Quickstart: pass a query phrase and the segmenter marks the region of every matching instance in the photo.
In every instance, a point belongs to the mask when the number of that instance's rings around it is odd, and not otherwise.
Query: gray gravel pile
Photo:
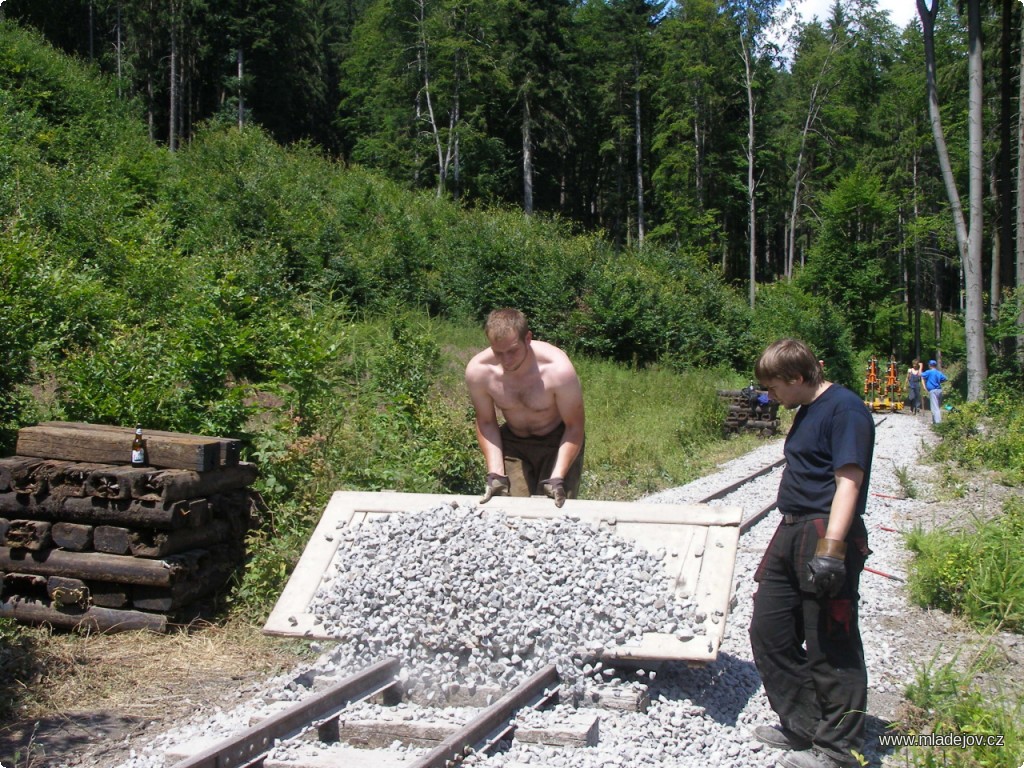
[[[546,547],[550,530],[525,521],[503,521],[468,510],[438,509],[422,515],[393,516],[391,525],[409,525],[422,536],[415,546],[401,540],[407,536],[387,526],[369,526],[343,534],[347,537],[373,536],[374,553],[364,540],[331,581],[332,609],[322,593],[319,611],[340,636],[336,646],[327,642],[317,663],[270,681],[253,698],[228,711],[202,710],[191,722],[151,740],[119,768],[165,768],[162,750],[169,744],[235,731],[274,699],[287,700],[307,695],[317,677],[342,677],[363,666],[361,661],[394,650],[421,670],[437,670],[438,680],[460,675],[467,681],[515,676],[558,655],[565,671],[582,661],[570,647],[623,632],[633,637],[639,625],[615,626],[616,602],[665,594],[653,588],[657,558],[634,554],[621,563],[627,549],[594,533],[573,530],[580,524],[566,521],[550,551]],[[753,573],[779,520],[774,512],[741,537],[734,578],[734,601],[717,661],[700,669],[666,663],[643,676],[616,670],[621,686],[646,686],[651,701],[647,713],[600,710],[600,740],[596,747],[571,750],[514,742],[509,751],[473,762],[487,768],[533,765],[549,768],[633,768],[640,765],[673,768],[770,768],[780,754],[754,741],[749,734],[755,725],[776,723],[751,660],[748,636]],[[869,733],[865,751],[871,765],[899,765],[901,759],[877,751],[877,736],[899,705],[899,692],[913,679],[915,667],[927,661],[908,633],[906,592],[901,582],[866,572],[861,581],[861,624],[869,673]],[[918,450],[931,431],[926,420],[905,414],[876,415],[877,437],[867,521],[873,554],[868,566],[903,577],[909,556],[898,533],[908,519],[925,514],[927,501],[903,498],[902,480],[909,471],[922,488],[928,482],[917,462]],[[781,457],[782,440],[776,440],[698,481],[647,499],[652,503],[693,502]],[[776,496],[780,470],[713,504],[741,506],[748,514],[767,505]],[[557,589],[562,610],[544,607],[529,585],[538,577],[548,580],[545,590]],[[688,622],[666,606],[651,610],[653,628],[665,621]],[[624,592],[614,586],[624,571],[640,574]],[[489,618],[499,615],[519,623],[491,626]],[[459,559],[473,564],[468,572],[450,570]],[[472,599],[460,594],[480,576]],[[601,563],[602,552],[617,553],[607,568]],[[405,548],[416,554],[412,560],[401,560]],[[484,539],[466,551],[475,536]],[[587,547],[586,557],[573,549]]]
[[[339,641],[331,662],[344,667],[360,666],[387,655],[399,657],[411,674],[405,688],[415,695],[441,685],[510,687],[545,665],[555,663],[565,684],[572,686],[589,674],[607,683],[610,671],[586,664],[586,656],[609,647],[638,642],[646,632],[667,633],[686,641],[703,632],[703,618],[691,602],[674,596],[660,561],[666,553],[651,554],[621,537],[569,517],[530,520],[481,509],[444,506],[422,512],[397,514],[339,532],[342,541],[329,571],[309,607],[324,632]]]

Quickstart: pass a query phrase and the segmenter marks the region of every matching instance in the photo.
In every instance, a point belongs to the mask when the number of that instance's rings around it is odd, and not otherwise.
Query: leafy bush
[[[942,530],[926,532],[917,529],[907,536],[907,546],[916,556],[911,565],[908,586],[912,597],[919,605],[935,607],[964,616],[976,625],[984,627],[995,625],[1010,631],[1024,631],[1024,500],[1014,496],[1004,504],[1002,515],[990,520],[978,523],[974,531],[952,533]]]
[[[721,366],[744,366],[752,364],[755,347],[749,333],[750,319],[748,310],[733,292],[723,284],[716,272],[692,258],[651,249],[640,253],[607,254],[594,267],[577,308],[570,318],[576,348],[584,352],[635,365],[647,365],[659,361],[676,370]]]
[[[252,456],[261,468],[257,486],[269,508],[249,540],[250,562],[231,599],[237,610],[255,619],[263,615],[268,595],[278,594],[333,490],[394,490],[410,492],[474,492],[484,473],[468,406],[460,384],[444,374],[434,328],[412,315],[396,314],[386,322],[358,325],[343,319],[332,306],[323,306],[294,331],[310,343],[294,345],[291,374],[279,376],[278,385],[256,394],[265,403],[257,423],[252,424]],[[294,387],[302,387],[304,395],[298,396]]]
[[[1005,482],[1012,485],[1024,484],[1024,414],[1019,407],[1020,393],[1019,381],[1012,373],[991,376],[986,383],[986,399],[973,402],[959,402],[955,394],[943,402],[955,404],[935,430],[944,438],[933,450],[935,458],[942,461],[951,461],[962,467],[970,469],[985,467],[1001,473]]]
[[[863,382],[851,331],[835,304],[804,291],[796,283],[778,282],[759,289],[755,306],[752,332],[759,352],[776,339],[787,337],[799,338],[807,343],[825,363],[827,378],[859,392]],[[751,359],[748,369],[752,370],[755,361]]]
[[[961,735],[982,736],[981,741],[969,747],[953,746],[914,746],[907,751],[907,764],[924,768],[975,768],[979,766],[1003,766],[1015,768],[1024,761],[1024,704],[1009,691],[996,692],[981,689],[977,681],[993,663],[992,651],[982,654],[962,671],[958,669],[959,658],[940,665],[933,661],[919,669],[915,681],[908,688],[906,694],[909,703],[904,720],[894,725],[901,732],[912,734]],[[1004,737],[1000,746],[983,738],[997,735]]]

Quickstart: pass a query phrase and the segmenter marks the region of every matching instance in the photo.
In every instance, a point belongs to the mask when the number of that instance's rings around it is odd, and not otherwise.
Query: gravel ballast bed
[[[229,710],[198,711],[193,720],[147,741],[134,741],[135,754],[117,768],[163,768],[165,747],[201,736],[227,736],[255,715],[268,712],[267,700],[294,700],[308,694],[316,677],[341,677],[363,666],[361,662],[395,650],[410,670],[410,683],[426,691],[443,678],[432,676],[439,663],[446,673],[463,674],[463,685],[510,684],[540,664],[556,661],[572,686],[585,686],[594,681],[649,689],[650,705],[647,713],[600,710],[600,738],[598,746],[573,750],[521,744],[477,764],[496,767],[514,764],[579,768],[642,766],[707,766],[726,768],[775,765],[778,753],[753,741],[749,734],[755,725],[775,722],[751,659],[747,633],[753,588],[752,575],[778,521],[774,512],[741,537],[734,582],[734,605],[717,661],[701,669],[665,664],[654,675],[616,670],[611,679],[574,650],[626,630],[594,619],[592,608],[609,598],[608,588],[586,599],[591,612],[571,610],[576,627],[544,635],[557,615],[549,614],[531,629],[525,614],[510,634],[485,644],[479,631],[491,614],[442,598],[448,573],[436,572],[438,594],[411,595],[402,615],[408,619],[439,605],[455,606],[459,629],[425,653],[423,642],[408,642],[416,631],[399,620],[391,629],[388,611],[367,606],[378,596],[346,594],[341,569],[336,587],[344,605],[333,617],[329,601],[317,608],[345,640],[325,644],[317,663],[270,681],[246,701]],[[874,765],[884,761],[873,744],[898,705],[900,692],[913,678],[916,666],[923,664],[922,638],[911,638],[906,616],[911,613],[901,582],[866,572],[861,579],[861,623],[869,673],[869,737],[865,754]],[[896,471],[916,467],[917,448],[931,431],[926,421],[906,414],[876,415],[877,436],[867,521],[872,552],[869,567],[903,577],[908,557],[901,536],[886,529],[905,529],[908,520],[920,519],[927,501],[893,498],[903,494]],[[431,510],[420,520],[401,523],[450,532],[452,526],[484,526],[474,532],[492,537],[484,549],[504,548],[500,553],[479,553],[481,567],[493,556],[493,568],[521,567],[518,578],[524,581],[536,574],[529,569],[547,560],[538,548],[548,530],[466,509]],[[781,438],[725,466],[713,475],[646,499],[651,503],[689,503],[781,457]],[[640,595],[657,581],[658,558],[604,541],[596,551],[566,567],[564,601],[578,599],[571,576],[592,567],[598,579],[600,552],[607,552],[614,567],[648,575],[630,588]],[[749,513],[772,502],[782,470],[714,504],[739,505]],[[500,594],[502,616],[537,611],[525,584]],[[693,624],[692,607],[668,601],[652,622],[677,621],[684,632]],[[584,536],[589,543],[595,532],[572,531],[574,521],[568,521],[558,537]],[[375,566],[367,548],[365,560],[348,565],[368,572]],[[344,536],[386,535],[368,528]],[[435,546],[440,553],[452,542],[443,536]],[[538,550],[535,559],[523,554],[530,547]],[[379,547],[387,547],[392,539],[380,538]],[[523,602],[515,608],[510,592]],[[532,650],[524,639],[534,633]],[[941,638],[929,637],[933,649]]]

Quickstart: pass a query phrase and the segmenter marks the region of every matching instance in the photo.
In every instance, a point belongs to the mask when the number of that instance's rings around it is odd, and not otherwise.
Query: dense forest
[[[754,305],[759,285],[794,280],[833,303],[848,320],[858,345],[906,356],[942,355],[941,314],[954,313],[966,324],[970,396],[977,397],[990,364],[983,334],[1021,280],[1020,132],[1021,4],[1010,0],[919,3],[920,19],[901,31],[869,0],[837,0],[827,19],[794,19],[780,0],[205,0],[172,0],[162,3],[122,0],[7,0],[4,15],[39,29],[52,43],[89,61],[113,77],[121,98],[134,100],[152,138],[174,149],[192,141],[204,124],[260,125],[281,143],[307,142],[347,164],[376,169],[398,183],[474,207],[508,206],[559,217],[582,231],[603,233],[619,249],[656,245],[711,264]],[[1011,302],[995,339],[989,327],[989,344],[1014,336],[1017,307]],[[931,324],[939,349],[921,349],[920,323]]]
[[[795,21],[789,41],[777,33],[785,8],[766,0],[691,0],[662,5],[633,0],[239,0],[5,0],[0,15],[0,456],[14,452],[18,427],[52,418],[242,437],[245,458],[259,464],[258,490],[266,504],[248,539],[249,560],[225,600],[246,622],[261,625],[334,490],[479,493],[484,470],[462,377],[464,363],[484,342],[479,323],[491,308],[512,305],[527,312],[536,335],[569,349],[586,390],[588,434],[585,498],[635,499],[697,477],[716,463],[716,450],[746,450],[757,437],[722,439],[723,405],[715,390],[745,385],[763,345],[783,335],[801,336],[821,355],[829,378],[860,390],[868,357],[944,357],[952,411],[935,432],[945,494],[968,486],[960,477],[995,468],[1009,485],[1024,484],[1024,412],[1021,408],[1022,124],[1020,113],[1022,7],[1016,0],[919,3],[920,22],[898,31],[867,2],[838,2],[828,20]],[[1020,606],[1007,538],[1021,537],[1010,516],[993,526],[994,566],[968,536],[932,558],[945,595],[982,595],[985,609]],[[939,669],[941,686],[920,685],[919,711],[939,711],[928,691],[953,689],[971,710],[965,733],[1007,731]],[[0,708],[19,711],[33,674],[15,675]],[[998,602],[948,564],[969,562],[1000,596]],[[0,621],[0,651],[13,644],[7,621]],[[906,468],[899,481],[913,498],[915,476]],[[952,731],[941,718],[929,731]]]
[[[658,249],[711,266],[754,307],[761,287],[782,281],[827,301],[843,316],[857,347],[905,356],[940,357],[958,344],[942,337],[942,314],[951,312],[964,327],[968,398],[977,399],[990,370],[1012,366],[1021,320],[1016,289],[1024,273],[1020,114],[1021,6],[1010,1],[918,2],[919,19],[901,31],[869,0],[836,0],[827,19],[796,19],[781,0],[543,0],[299,0],[171,0],[165,4],[114,0],[8,0],[2,12],[110,75],[120,97],[146,122],[150,139],[177,151],[208,125],[260,126],[281,144],[304,143],[349,166],[373,169],[409,189],[427,190],[467,208],[507,207],[558,218],[575,231],[600,233],[616,249]],[[922,348],[921,323],[930,324],[934,347]]]

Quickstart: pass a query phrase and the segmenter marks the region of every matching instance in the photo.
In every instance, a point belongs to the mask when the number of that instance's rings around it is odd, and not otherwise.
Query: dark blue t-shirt
[[[781,512],[792,514],[829,513],[835,492],[835,471],[846,465],[853,464],[865,471],[857,506],[857,514],[863,514],[866,504],[875,435],[874,423],[870,412],[859,396],[834,383],[814,401],[799,408],[785,442],[784,453],[787,462],[779,488],[778,505]]]

